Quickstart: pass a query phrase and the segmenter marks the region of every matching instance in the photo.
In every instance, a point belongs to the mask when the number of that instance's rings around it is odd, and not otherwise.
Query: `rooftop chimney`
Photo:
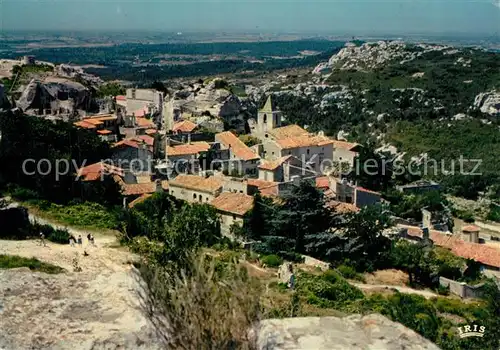
[[[479,234],[480,230],[478,226],[473,225],[469,225],[462,228],[462,239],[465,241],[473,243],[479,243]]]

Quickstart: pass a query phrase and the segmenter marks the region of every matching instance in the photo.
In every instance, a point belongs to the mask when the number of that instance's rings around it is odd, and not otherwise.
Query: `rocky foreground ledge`
[[[353,315],[342,318],[334,317],[311,317],[263,320],[259,329],[258,344],[258,350],[307,350],[311,349],[322,350],[348,349],[379,350],[439,350],[437,346],[413,331],[378,314],[365,315]]]

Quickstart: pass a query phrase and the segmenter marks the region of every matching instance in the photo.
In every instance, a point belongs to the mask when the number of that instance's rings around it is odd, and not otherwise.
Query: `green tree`
[[[324,197],[322,193],[309,181],[302,181],[299,185],[293,188],[288,195],[284,196],[284,203],[277,212],[277,216],[274,219],[273,225],[277,231],[281,232],[282,235],[295,241],[295,252],[300,253],[305,253],[305,244],[304,237],[309,234],[310,235],[325,231],[330,226],[331,220],[331,214],[325,206]]]

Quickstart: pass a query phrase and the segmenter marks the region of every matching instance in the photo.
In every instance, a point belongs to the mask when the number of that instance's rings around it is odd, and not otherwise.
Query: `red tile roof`
[[[250,160],[255,160],[260,158],[251,148],[247,146],[235,135],[228,131],[216,134],[215,139],[220,142],[226,147],[230,148],[232,153],[237,157],[245,161]]]
[[[152,196],[152,194],[148,193],[146,193],[137,198],[128,204],[128,207],[131,208],[135,206],[135,205],[140,203],[144,201]]]
[[[243,215],[253,208],[253,197],[246,194],[228,192],[224,192],[214,199],[211,203],[216,208],[221,211],[239,215]]]
[[[150,144],[147,143],[151,141],[149,140],[144,137],[148,137],[152,139],[152,137],[145,135],[141,135],[140,137],[138,136],[130,138],[125,139],[116,143],[115,143],[113,147],[119,147],[126,146],[140,149],[139,148],[143,145],[147,146],[149,151],[152,152],[153,148],[152,143]]]
[[[443,232],[435,230],[430,230],[429,237],[436,245],[450,249],[453,254],[466,259],[472,259],[486,265],[500,268],[500,250],[488,245],[468,242],[463,241],[457,234],[447,234]],[[419,227],[402,225],[397,226],[408,230],[408,235],[418,237],[422,237],[422,231]]]
[[[361,191],[369,193],[375,194],[380,196],[381,194],[378,192],[373,191],[359,186],[358,186],[355,188],[359,191]]]
[[[290,149],[304,147],[325,146],[333,143],[333,141],[325,136],[321,136],[309,134],[304,135],[276,140],[276,143],[283,149]]]
[[[198,125],[188,120],[184,120],[186,121],[182,121],[175,124],[174,125],[172,130],[175,132],[182,132],[186,133],[193,132],[198,126]]]
[[[114,98],[118,101],[125,101],[127,100],[126,96],[122,95],[118,95]]]
[[[148,129],[144,132],[149,135],[156,134],[157,132],[157,130],[152,128],[150,129]]]
[[[210,145],[206,142],[202,141],[200,142],[193,142],[190,144],[185,144],[170,146],[167,147],[166,152],[167,156],[193,155],[208,151],[210,149]]]
[[[329,180],[328,176],[321,176],[323,177],[318,177],[315,179],[316,185],[317,188],[324,189],[328,189],[329,187]]]
[[[352,150],[359,146],[361,146],[357,143],[353,143],[344,141],[334,140],[333,139],[333,144],[335,148],[342,148],[348,150]]]
[[[207,178],[195,175],[187,175],[183,174],[178,176],[169,182],[169,187],[175,186],[203,192],[208,192],[213,194],[215,192],[222,189],[223,183],[221,179],[212,176]]]
[[[271,197],[275,197],[279,195],[279,183],[275,182],[268,181],[256,179],[248,179],[247,181],[248,185],[256,187],[263,196]]]
[[[137,195],[150,194],[154,193],[156,190],[156,184],[155,182],[152,182],[148,183],[126,184],[122,185],[122,194],[125,196]]]
[[[154,142],[154,138],[152,136],[146,135],[138,135],[135,137],[142,140],[149,146],[153,146]]]
[[[261,162],[258,167],[259,169],[272,171],[275,170],[292,157],[294,157],[292,155],[288,155],[288,156],[281,157],[273,161],[263,160]]]
[[[103,129],[105,130],[99,130],[96,132],[102,135],[105,135],[113,133],[109,130]]]
[[[462,231],[467,232],[479,232],[480,230],[480,228],[474,225],[467,225],[462,228]]]
[[[101,115],[93,116],[89,117],[77,122],[73,123],[76,126],[83,128],[90,129],[94,129],[98,126],[104,124],[104,121],[111,120],[116,120],[117,116],[111,114],[107,114],[105,115]]]
[[[74,125],[79,127],[89,129],[93,129],[97,128],[96,125],[93,124],[85,121],[78,121],[80,122],[75,122]]]
[[[99,162],[78,169],[77,176],[84,181],[92,181],[99,180],[102,175],[117,175],[123,178],[124,174],[124,169],[119,168],[105,163]]]
[[[136,115],[136,124],[138,127],[145,128],[152,128],[156,127],[153,121],[149,119],[139,116]]]
[[[339,202],[340,201],[330,200],[332,201],[328,201],[326,206],[331,209],[332,209],[336,212],[342,214],[355,213],[360,211],[360,209],[353,204],[349,203]]]
[[[277,140],[290,138],[292,137],[296,137],[304,135],[308,135],[308,132],[306,130],[295,124],[286,126],[276,128],[270,131],[269,132],[269,133],[273,138]]]

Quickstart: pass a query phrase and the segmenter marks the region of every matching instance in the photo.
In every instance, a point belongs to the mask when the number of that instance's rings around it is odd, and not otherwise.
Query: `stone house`
[[[490,245],[479,243],[478,234],[478,228],[474,227],[464,227],[461,234],[453,234],[449,232],[444,232],[436,230],[428,230],[428,237],[435,245],[449,249],[455,255],[467,259],[471,259],[481,264],[483,273],[491,277],[500,278],[500,250]],[[418,241],[425,238],[424,230],[417,226],[402,225],[398,225],[401,237],[409,240]]]
[[[220,144],[220,150],[229,150],[229,160],[224,162],[224,170],[230,173],[236,172],[241,175],[257,176],[257,169],[260,158],[253,150],[242,142],[237,136],[230,132],[226,131],[215,135],[215,141]]]
[[[216,208],[221,218],[221,233],[225,236],[230,237],[231,227],[235,224],[242,225],[245,214],[250,211],[253,207],[254,198],[253,197],[243,193],[223,192],[216,198],[209,203]]]
[[[163,100],[164,98],[163,93],[153,89],[139,89],[131,88],[126,90],[126,114],[131,115],[140,116],[145,109],[153,113],[159,112],[158,113],[162,114],[163,106]]]
[[[347,164],[353,168],[355,160],[359,153],[361,145],[344,141],[334,140],[333,143],[333,155],[332,160],[340,165],[341,164]]]
[[[186,120],[175,123],[172,128],[172,133],[178,135],[186,135],[190,134],[194,132],[198,129],[198,125],[195,123],[189,120]]]
[[[165,154],[168,166],[172,168],[172,174],[177,174],[186,172],[188,173],[197,174],[200,170],[200,165],[199,161],[202,154],[208,151],[212,147],[209,143],[202,141],[200,142],[188,142],[187,144],[167,145]]]
[[[265,159],[274,160],[286,156],[291,155],[299,159],[304,163],[315,171],[319,173],[334,165],[331,157],[333,157],[333,141],[321,133],[317,134],[312,134],[297,125],[291,125],[269,130],[262,141],[263,151],[263,155]]]
[[[181,174],[169,182],[169,194],[175,197],[189,202],[208,203],[221,194],[223,186],[223,182],[220,178],[214,177],[203,177],[195,175],[191,175]]]
[[[344,179],[335,178],[331,182],[330,187],[334,197],[337,201],[345,203],[353,204],[358,208],[379,203],[382,201],[381,194],[377,192],[366,189]]]
[[[168,181],[157,180],[153,182],[128,184],[123,183],[121,184],[123,199],[123,207],[128,207],[130,208],[144,200],[148,198],[156,192],[168,191],[169,187]]]
[[[143,135],[125,139],[114,144],[113,149],[112,160],[121,167],[131,172],[151,172],[152,161],[153,157],[153,150],[154,138],[148,135]]]
[[[262,160],[258,167],[259,173],[259,179],[267,181],[282,182],[288,182],[297,177],[301,178],[315,176],[316,172],[303,163],[299,158],[291,155],[288,155],[272,161],[268,160]]]
[[[117,134],[119,133],[118,120],[118,116],[111,114],[105,114],[101,115],[97,115],[88,117],[72,124],[78,127],[90,130],[95,131],[103,141],[113,142],[117,142]]]

